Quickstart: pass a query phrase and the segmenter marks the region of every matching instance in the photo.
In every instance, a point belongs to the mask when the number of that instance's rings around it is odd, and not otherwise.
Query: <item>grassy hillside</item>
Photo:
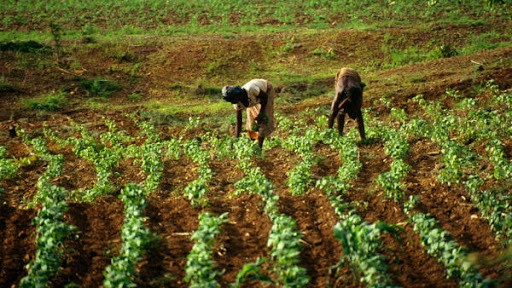
[[[342,65],[359,69],[368,79],[375,79],[375,72],[422,62],[508,47],[511,43],[510,6],[508,2],[491,6],[482,1],[460,1],[456,5],[450,1],[422,1],[405,3],[400,1],[345,1],[338,3],[330,1],[290,2],[277,6],[271,2],[259,1],[248,4],[240,2],[193,1],[175,2],[171,5],[166,1],[141,2],[137,1],[93,2],[86,5],[63,1],[36,2],[8,1],[1,12],[3,20],[0,35],[3,64],[0,84],[3,90],[16,90],[31,97],[58,98],[53,91],[73,92],[73,98],[60,99],[59,105],[99,107],[111,94],[120,95],[126,105],[141,104],[168,115],[192,112],[211,114],[223,109],[217,98],[220,87],[227,84],[240,83],[254,77],[266,77],[280,87],[282,106],[330,93],[333,75]],[[101,88],[92,86],[109,83],[103,80],[111,81],[119,90],[103,93]],[[422,82],[414,75],[400,81],[414,85]],[[374,90],[375,98],[393,92],[384,90]],[[83,96],[90,101],[72,102],[78,96]],[[167,100],[173,100],[173,107],[163,107]],[[26,77],[34,79],[28,83]],[[18,87],[21,81],[24,87]]]

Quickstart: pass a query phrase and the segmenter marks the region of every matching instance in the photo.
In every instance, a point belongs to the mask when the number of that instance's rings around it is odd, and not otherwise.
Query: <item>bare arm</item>
[[[357,115],[356,120],[358,125],[358,129],[360,134],[361,140],[366,140],[364,124],[363,118],[361,110],[359,110]]]
[[[260,91],[258,98],[260,99],[260,103],[261,107],[259,111],[259,113],[256,119],[258,120],[256,121],[260,124],[264,123],[265,115],[265,111],[267,104],[268,100],[268,96],[266,92]]]
[[[242,120],[242,110],[237,110],[236,113],[237,113],[236,118],[236,122],[235,133],[236,137],[239,137],[241,132]]]

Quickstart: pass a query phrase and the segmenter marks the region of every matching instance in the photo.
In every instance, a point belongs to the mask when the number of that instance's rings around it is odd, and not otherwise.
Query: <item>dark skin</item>
[[[265,117],[265,112],[268,100],[268,96],[266,92],[260,91],[258,98],[260,99],[260,103],[261,107],[258,114],[256,118],[256,122],[258,125],[258,144],[260,148],[262,148],[265,136],[259,136],[264,134],[264,129],[266,124]],[[242,103],[245,107],[249,107],[249,99],[246,91],[244,89],[241,94],[232,95],[224,97],[225,100],[233,104]],[[237,110],[236,121],[235,133],[236,137],[240,136],[242,128],[242,110]]]
[[[336,117],[337,129],[341,136],[343,132],[345,120],[345,114],[348,114],[350,118],[354,119],[357,121],[359,133],[362,140],[366,140],[363,117],[361,110],[363,89],[365,84],[352,77],[342,77],[337,80],[335,97],[332,102],[330,114],[327,127],[332,128]]]
[[[9,129],[9,134],[11,138],[13,138],[17,136],[16,127],[17,126],[12,125],[14,126],[10,126]]]

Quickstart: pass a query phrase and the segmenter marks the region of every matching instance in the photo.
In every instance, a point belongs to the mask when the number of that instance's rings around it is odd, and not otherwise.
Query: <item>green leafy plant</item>
[[[44,111],[48,111],[52,112],[60,110],[66,106],[67,102],[67,96],[65,92],[59,92],[57,93],[52,93],[35,98],[29,99],[24,100],[25,106],[33,110]]]
[[[105,278],[102,284],[106,287],[136,287],[135,280],[137,263],[141,260],[145,250],[148,248],[151,242],[151,234],[145,224],[148,218],[144,216],[144,211],[148,203],[147,199],[144,192],[143,186],[135,183],[128,183],[121,191],[120,197],[124,204],[124,212],[125,218],[121,233],[121,238],[123,242],[119,255],[111,259],[111,265],[106,267],[103,273]]]
[[[34,198],[33,202],[39,203],[42,207],[32,221],[36,228],[37,237],[36,242],[37,249],[35,259],[26,266],[28,273],[20,282],[19,287],[42,287],[47,286],[49,281],[57,274],[61,265],[66,252],[65,243],[69,233],[75,229],[74,226],[66,224],[64,220],[64,214],[68,208],[66,200],[67,196],[67,192],[65,188],[53,185],[51,181],[62,173],[64,156],[60,155],[52,155],[46,145],[46,141],[41,138],[35,138],[29,141],[24,134],[24,141],[30,144],[35,154],[37,154],[41,160],[49,162],[47,169],[39,178],[37,184],[37,193]]]
[[[4,156],[7,149],[5,146],[0,146],[0,180],[14,176],[17,172],[18,168],[14,159],[5,158]]]
[[[115,82],[111,80],[101,79],[94,79],[90,80],[88,79],[84,79],[80,81],[80,87],[86,91],[89,96],[106,98],[111,96],[112,93],[121,89],[121,86]]]
[[[385,256],[378,252],[383,247],[380,237],[382,233],[388,232],[399,238],[399,231],[402,230],[399,226],[380,222],[369,224],[365,222],[358,215],[350,214],[343,217],[341,222],[338,222],[334,227],[334,236],[341,242],[343,249],[343,254],[337,267],[343,266],[347,262],[356,278],[372,287],[392,287],[393,283],[387,271],[388,267]]]
[[[220,231],[221,225],[229,221],[228,217],[228,213],[224,213],[219,216],[213,216],[207,212],[199,214],[199,228],[192,234],[191,238],[195,243],[187,257],[187,262],[185,268],[185,282],[190,283],[190,287],[195,287],[199,288],[208,287],[220,287],[215,278],[222,273],[215,270],[215,264],[212,258],[215,245],[215,237]]]
[[[414,224],[414,231],[418,231],[422,243],[426,248],[428,253],[435,257],[446,267],[448,277],[456,277],[460,278],[459,286],[464,287],[497,287],[497,283],[490,279],[484,278],[478,271],[477,267],[467,261],[468,254],[465,248],[461,247],[453,240],[448,232],[439,228],[437,221],[428,214],[421,213],[417,213],[412,216],[412,220]]]
[[[244,265],[242,269],[237,273],[236,280],[230,287],[235,288],[241,287],[249,281],[257,281],[271,284],[275,284],[268,275],[263,274],[261,271],[261,266],[268,260],[265,258],[260,258],[258,257],[255,262],[248,263]]]
[[[213,177],[213,173],[209,165],[210,155],[208,151],[201,149],[199,141],[195,140],[186,142],[183,146],[184,146],[184,153],[200,166],[197,169],[198,178],[186,186],[184,190],[184,193],[194,206],[204,205],[207,204],[207,200],[205,197],[208,190],[208,183]]]
[[[273,271],[277,274],[277,280],[285,287],[307,287],[311,278],[307,274],[306,269],[298,266],[299,261],[298,256],[300,254],[301,246],[300,241],[302,237],[301,233],[297,230],[295,221],[288,216],[280,214],[272,218],[272,225],[267,244],[267,246],[271,247],[270,254],[275,264]]]

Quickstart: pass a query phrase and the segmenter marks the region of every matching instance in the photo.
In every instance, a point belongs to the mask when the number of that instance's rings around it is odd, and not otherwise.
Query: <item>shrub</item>
[[[114,81],[103,79],[95,79],[91,80],[89,79],[85,79],[80,82],[80,87],[86,90],[87,94],[90,96],[105,97],[109,97],[113,92],[117,91],[122,87]]]
[[[34,110],[43,111],[57,111],[63,108],[66,104],[66,94],[63,92],[59,92],[57,93],[52,93],[39,97],[25,100],[25,106],[30,109]]]

